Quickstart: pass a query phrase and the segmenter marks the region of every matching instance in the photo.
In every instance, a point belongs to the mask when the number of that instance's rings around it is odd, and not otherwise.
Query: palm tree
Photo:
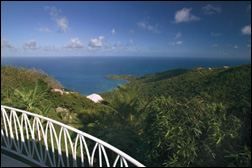
[[[40,100],[41,100],[45,93],[44,91],[42,94],[38,95],[37,92],[38,88],[38,84],[36,84],[34,90],[30,90],[27,92],[23,89],[24,90],[20,90],[16,88],[14,90],[14,96],[16,96],[26,108],[25,110],[29,111],[34,109],[34,107],[39,101]]]
[[[116,113],[117,111],[116,116],[118,117],[118,121],[120,121],[120,124],[123,124],[123,126],[126,126],[133,130],[137,131],[137,129],[141,122],[143,117],[143,112],[146,108],[148,104],[148,102],[143,108],[139,108],[139,100],[137,96],[135,86],[129,87],[121,85],[118,85],[118,89],[114,95],[113,99],[109,101],[110,105],[115,109]]]

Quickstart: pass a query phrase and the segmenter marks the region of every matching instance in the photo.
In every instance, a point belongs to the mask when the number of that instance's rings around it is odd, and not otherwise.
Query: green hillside
[[[1,66],[1,104],[23,109],[49,117],[75,127],[95,136],[115,146],[147,166],[165,166],[169,167],[188,166],[198,167],[205,166],[251,166],[251,64],[232,67],[206,69],[202,68],[186,69],[179,69],[148,75],[139,76],[123,75],[107,75],[108,78],[128,80],[129,84],[123,85],[118,85],[118,89],[100,94],[106,100],[101,104],[96,104],[78,93],[63,94],[51,92],[51,88],[62,88],[61,84],[41,71],[9,66]],[[56,112],[59,107],[66,110],[60,112]]]
[[[60,89],[64,87],[56,80],[46,74],[41,70],[31,69],[27,69],[22,67],[6,66],[1,66],[1,104],[33,112],[51,118],[73,126],[79,129],[86,131],[90,131],[89,126],[98,121],[98,120],[105,125],[110,123],[105,119],[110,117],[114,112],[111,108],[105,105],[101,104],[96,104],[79,93],[75,92],[68,94],[64,93],[62,96],[59,92],[51,92],[51,90],[56,88]],[[63,111],[56,112],[57,108]],[[105,113],[107,115],[104,117]]]
[[[135,91],[139,98],[147,100],[151,99],[154,97],[164,96],[187,97],[201,96],[204,98],[210,98],[215,101],[217,100],[222,101],[236,101],[241,99],[241,97],[245,97],[250,98],[251,92],[250,86],[251,74],[251,64],[241,66],[225,68],[214,68],[210,69],[196,68],[190,70],[182,69],[178,69],[165,72],[161,73],[154,74],[141,76],[135,76],[125,77],[125,75],[120,76],[114,75],[112,79],[126,79],[132,81],[126,86],[133,87]],[[112,92],[103,93],[104,96],[109,98]]]
[[[103,94],[104,96],[125,113],[129,113],[129,117],[134,126],[134,130],[138,130],[138,134],[140,134],[143,141],[142,152],[145,153],[144,162],[152,166],[246,166],[251,165],[251,64],[226,68],[214,68],[210,69],[196,68],[189,70],[179,69],[156,74],[133,77],[130,83],[125,86],[119,86],[118,90],[111,91]],[[124,76],[115,76],[119,79],[125,79]],[[126,100],[128,107],[121,102]]]

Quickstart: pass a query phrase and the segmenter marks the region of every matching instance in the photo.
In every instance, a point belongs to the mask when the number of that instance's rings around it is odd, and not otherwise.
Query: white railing
[[[104,166],[109,167],[111,166],[116,167],[118,166],[123,167],[133,166],[144,167],[143,165],[128,155],[107,143],[97,138],[79,130],[54,120],[29,112],[22,110],[1,105],[1,149],[3,149],[18,155],[40,166],[67,167],[77,166],[88,167],[98,166],[100,167]],[[105,148],[109,150],[106,152]]]

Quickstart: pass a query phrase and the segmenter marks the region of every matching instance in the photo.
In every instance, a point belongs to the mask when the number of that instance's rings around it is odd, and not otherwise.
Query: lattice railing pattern
[[[30,112],[6,106],[1,105],[1,149],[7,150],[24,158],[40,166],[67,167],[79,166],[84,167],[102,166],[111,167],[123,167],[134,166],[143,167],[145,166],[123,152],[109,144],[93,136],[57,121]]]

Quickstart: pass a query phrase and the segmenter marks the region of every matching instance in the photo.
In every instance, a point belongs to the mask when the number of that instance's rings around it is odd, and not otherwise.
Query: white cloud
[[[244,27],[241,29],[242,34],[245,35],[251,35],[251,25],[248,25]]]
[[[39,31],[46,32],[50,32],[52,31],[48,28],[46,27],[44,28],[39,28]]]
[[[214,6],[210,4],[207,5],[203,7],[202,8],[202,9],[204,13],[205,14],[209,15],[219,13],[221,13],[222,10],[220,6]]]
[[[126,45],[127,46],[131,46],[133,42],[132,38]]]
[[[176,44],[179,45],[183,44],[183,41],[177,41]]]
[[[68,27],[68,21],[66,17],[61,16],[61,10],[56,8],[55,6],[47,6],[43,9],[48,10],[49,10],[50,15],[52,20],[55,21],[58,27],[58,31],[61,32],[66,32],[66,31]]]
[[[52,7],[48,6],[45,6],[44,8],[45,10],[49,10],[50,14],[51,17],[54,18],[58,17],[59,13],[61,13],[61,10],[56,8],[55,6],[50,6]]]
[[[222,34],[218,33],[211,32],[211,36],[217,37],[221,35]]]
[[[154,26],[153,26],[149,24],[148,23],[146,20],[142,20],[144,21],[141,21],[135,24],[137,25],[137,26],[145,30],[148,29],[146,30],[153,31],[155,33],[161,33],[158,29],[158,24],[157,24]]]
[[[75,38],[71,39],[70,43],[66,44],[65,44],[64,48],[68,48],[77,49],[85,47],[84,46],[84,45],[78,38]]]
[[[125,45],[123,44],[119,41],[118,40],[114,46],[115,47],[124,47],[122,48],[127,49],[127,47],[131,46],[133,42],[132,38],[131,40],[128,40],[130,41],[126,44]]]
[[[114,30],[113,28],[111,32],[113,36],[116,32],[115,29]]]
[[[87,47],[88,51],[96,51],[100,49],[97,47],[91,47],[89,46]]]
[[[107,50],[114,50],[115,48],[115,47],[108,44],[104,45],[104,48]]]
[[[235,45],[234,48],[235,49],[239,48],[239,46],[237,45]]]
[[[182,35],[181,32],[179,32],[176,34],[176,38],[182,37],[180,36]]]
[[[177,23],[188,22],[192,21],[196,21],[200,20],[200,17],[194,15],[189,12],[193,9],[191,8],[183,8],[183,9],[176,12],[174,20],[175,18],[175,21],[173,22]]]
[[[92,47],[102,47],[103,45],[102,41],[104,38],[104,36],[99,36],[99,39],[91,39],[89,43],[89,46]]]
[[[68,27],[68,21],[65,17],[63,18],[59,18],[55,20],[59,28],[59,31],[62,32],[66,32],[66,31]]]
[[[123,49],[127,49],[127,47],[131,46],[133,42],[132,38],[131,40],[128,40],[130,41],[126,44],[125,45],[120,42],[122,41],[117,41],[115,45],[113,46],[116,47],[123,47]],[[112,47],[108,46],[107,45],[107,49],[109,47],[110,48]]]
[[[153,30],[153,26],[149,25],[148,26],[146,21],[141,21],[137,23],[137,26],[141,28],[149,30]]]
[[[169,45],[174,46],[175,45],[179,45],[183,44],[183,41],[176,41],[178,42],[173,42],[169,43]]]
[[[115,45],[115,47],[119,47],[123,45],[122,44],[120,41],[117,41]]]
[[[43,49],[46,51],[58,51],[59,50],[58,47],[57,47],[54,45],[46,45]]]
[[[104,48],[105,50],[109,50],[113,51],[117,50],[117,49],[122,51],[123,49],[124,51],[128,49],[128,47],[132,46],[133,42],[132,38],[127,44],[123,44],[121,41],[117,41],[114,45],[106,44],[104,44]],[[93,48],[97,50],[99,48],[95,47],[97,48]],[[92,50],[92,47],[90,47],[90,50]]]
[[[4,49],[14,49],[14,47],[7,39],[3,39],[2,41],[1,39],[1,48]]]
[[[218,46],[218,44],[214,44],[211,46],[216,47]]]
[[[32,50],[39,50],[40,48],[38,45],[37,47],[36,40],[28,40],[30,41],[25,41],[23,44],[23,49]]]

